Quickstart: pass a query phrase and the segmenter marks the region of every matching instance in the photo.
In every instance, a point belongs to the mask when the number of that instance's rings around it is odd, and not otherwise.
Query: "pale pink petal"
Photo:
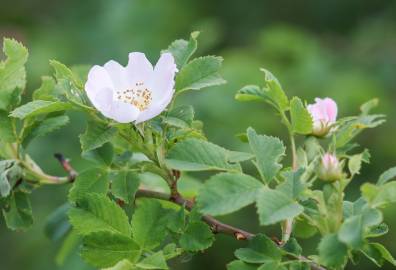
[[[335,123],[336,121],[338,110],[336,102],[333,99],[329,98],[325,98],[324,101],[326,105],[326,112],[328,116],[328,120],[332,123]]]
[[[175,79],[175,73],[178,71],[175,62],[173,55],[169,53],[163,53],[159,59],[154,69],[154,75],[150,86],[152,91],[153,99],[153,105],[157,103],[160,104],[167,100],[170,93],[173,93],[175,82],[174,77]]]
[[[112,102],[113,90],[113,85],[109,76],[106,70],[102,67],[98,66],[93,66],[89,72],[87,81],[85,85],[85,89],[88,97],[93,105],[106,116],[106,113],[110,110],[110,106]]]
[[[114,101],[112,104],[110,114],[110,118],[120,123],[129,123],[134,121],[137,119],[140,112],[136,107],[130,104],[120,101]]]
[[[115,89],[118,90],[122,90],[127,88],[128,86],[127,76],[125,67],[124,67],[117,62],[113,60],[109,60],[104,66],[110,77]]]
[[[153,75],[153,67],[151,63],[149,62],[144,53],[137,52],[133,52],[129,54],[129,61],[127,67],[126,66],[127,75],[129,82],[132,85],[136,83],[144,82],[147,83]]]

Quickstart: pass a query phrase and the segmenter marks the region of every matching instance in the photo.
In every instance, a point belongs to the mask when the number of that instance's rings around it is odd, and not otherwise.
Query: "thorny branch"
[[[241,229],[221,222],[213,217],[209,215],[202,216],[202,220],[209,225],[213,233],[220,233],[232,236],[238,240],[248,240],[254,237],[255,234],[245,231]],[[169,201],[184,207],[189,211],[191,211],[194,205],[193,201],[183,198],[177,190],[176,184],[172,189],[171,194],[144,189],[140,188],[136,193],[136,197],[144,197],[153,198],[161,200]],[[65,159],[62,154],[57,153],[54,156],[60,163],[64,169],[69,175],[68,178],[69,182],[73,182],[76,178],[78,174],[69,163],[69,160]],[[298,256],[290,255],[290,257],[309,264],[312,270],[326,270],[325,268],[318,264],[303,256]],[[173,175],[176,183],[180,176],[180,172],[176,171],[173,171]],[[276,239],[272,239],[277,246],[281,247],[282,242]]]

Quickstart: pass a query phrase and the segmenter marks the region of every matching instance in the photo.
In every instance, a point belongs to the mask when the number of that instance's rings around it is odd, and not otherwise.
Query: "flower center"
[[[143,82],[139,82],[135,84],[135,87],[121,91],[117,91],[117,99],[123,102],[128,103],[134,106],[140,110],[141,111],[142,111],[146,110],[149,106],[152,100],[152,94],[150,90],[145,86]]]

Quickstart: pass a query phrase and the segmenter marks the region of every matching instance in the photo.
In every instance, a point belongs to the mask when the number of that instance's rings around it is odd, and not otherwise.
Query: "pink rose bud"
[[[330,131],[333,125],[335,124],[337,116],[337,105],[333,99],[329,98],[319,99],[321,98],[316,98],[314,104],[307,105],[307,109],[311,115],[313,120],[313,129],[312,133],[314,136],[321,137],[326,136]]]
[[[343,172],[342,174],[342,169],[343,165],[342,164],[337,158],[334,154],[327,153],[322,156],[320,165],[319,166],[318,174],[319,178],[325,181],[335,181],[341,179]]]

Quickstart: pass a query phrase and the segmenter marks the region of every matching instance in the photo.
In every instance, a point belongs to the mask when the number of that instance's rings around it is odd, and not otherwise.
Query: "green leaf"
[[[3,213],[7,227],[12,230],[25,231],[29,229],[33,223],[33,219],[31,206],[29,198],[27,194],[22,192],[14,192],[10,199],[8,204],[3,209]]]
[[[83,152],[82,155],[83,158],[92,162],[100,166],[108,167],[112,164],[114,155],[114,151],[113,146],[110,142],[106,142],[108,143],[105,143],[101,146],[90,151]]]
[[[125,259],[122,260],[117,263],[117,264],[112,267],[108,268],[105,269],[107,270],[142,270],[137,268],[136,268],[134,264],[132,264],[129,260]]]
[[[176,87],[175,85],[176,92],[182,92],[188,90],[198,90],[207,87],[219,85],[223,84],[226,82],[221,76],[219,72],[223,60],[221,57],[209,56],[200,57],[193,60],[182,68],[176,77]]]
[[[355,215],[351,215],[345,219],[340,228],[338,234],[338,239],[350,247],[354,249],[361,248],[364,243],[364,237],[367,231],[369,231],[370,227],[379,225],[383,220],[382,213],[378,210],[373,208],[369,208],[366,203],[360,211],[356,211]]]
[[[65,65],[55,60],[50,60],[50,65],[54,68],[55,72],[55,78],[56,76],[57,80],[66,79],[73,83],[76,88],[83,89],[84,87],[83,82],[81,81],[79,77],[74,74],[71,69],[70,69]]]
[[[167,216],[164,210],[159,202],[152,199],[140,199],[138,202],[137,208],[132,218],[132,229],[133,237],[137,244],[143,249],[151,250],[156,247],[162,243],[166,236],[166,220]]]
[[[296,237],[300,238],[305,239],[309,238],[313,236],[317,233],[317,229],[310,224],[308,220],[302,217],[300,217],[295,220],[294,228],[293,229],[293,233],[295,236]]]
[[[187,128],[192,126],[194,115],[194,110],[192,106],[188,105],[183,105],[185,106],[180,106],[173,109],[164,117],[164,123],[168,124],[168,125],[180,128]]]
[[[298,256],[302,254],[302,248],[297,241],[296,238],[291,237],[285,244],[284,244],[282,248],[285,252],[296,255]]]
[[[359,154],[354,155],[349,158],[348,164],[348,168],[351,174],[352,175],[359,174],[361,169],[362,164],[363,162],[368,163],[370,154],[369,153],[366,148],[366,150],[365,151]]]
[[[304,172],[304,170],[300,168],[299,170],[295,171],[291,171],[291,170],[283,172],[282,175],[285,179],[282,183],[278,185],[276,189],[279,191],[283,192],[288,197],[293,199],[297,199],[302,192],[304,191],[305,187],[305,186],[301,181],[301,177]]]
[[[126,259],[132,262],[136,262],[140,256],[141,251],[136,243],[130,238],[121,234],[111,232],[107,231],[102,231],[100,232],[94,232],[88,235],[83,238],[83,247],[81,253],[82,258],[87,262],[92,265],[96,267],[101,268],[111,267],[121,260]]]
[[[310,114],[303,104],[301,100],[297,97],[293,97],[291,101],[290,102],[290,111],[291,121],[293,132],[301,134],[308,134],[312,133],[313,123],[312,118]]]
[[[111,179],[112,183],[111,189],[114,196],[122,200],[127,203],[131,202],[134,200],[135,194],[139,187],[140,182],[139,175],[133,172],[123,171],[117,171],[116,173],[112,175]]]
[[[237,92],[237,93],[235,97],[236,100],[241,101],[266,101],[266,96],[264,90],[259,87],[260,86],[254,85],[247,85],[243,87]]]
[[[83,198],[79,198],[76,202],[76,206],[69,211],[69,218],[70,222],[73,226],[80,234],[85,235],[91,233],[91,232],[104,231],[116,232],[127,236],[131,236],[131,229],[128,218],[122,208],[121,208],[114,202],[104,195],[93,193],[87,194]]]
[[[250,147],[252,151],[256,156],[256,165],[264,181],[268,183],[275,177],[278,172],[283,166],[279,163],[281,159],[285,154],[285,147],[281,141],[277,138],[264,135],[258,135],[253,128],[248,128],[247,133],[249,140]]]
[[[136,264],[137,267],[144,269],[169,269],[167,265],[166,260],[162,251],[159,251],[143,259],[143,260]]]
[[[197,139],[186,139],[176,144],[169,151],[166,162],[169,168],[184,171],[200,171],[209,170],[232,171],[239,171],[241,167],[237,164],[233,164],[229,162],[229,151],[221,147],[209,142]]]
[[[358,216],[353,216],[344,221],[338,233],[338,239],[342,242],[353,248],[357,248],[361,246],[363,243],[363,233],[362,216],[360,215],[356,215]]]
[[[214,237],[212,232],[207,224],[201,221],[195,221],[188,224],[187,228],[180,238],[179,242],[181,247],[185,250],[194,252],[206,249],[210,247],[214,241]]]
[[[244,262],[239,260],[234,260],[236,261],[233,261],[227,265],[227,270],[257,270],[257,267],[258,266],[245,263]]]
[[[193,55],[197,48],[197,38],[199,35],[199,31],[194,31],[196,32],[192,32],[189,41],[183,40],[184,39],[176,40],[170,45],[166,51],[170,52],[174,57],[176,63],[179,70],[186,64],[192,55]]]
[[[197,198],[197,202],[201,212],[205,214],[215,215],[222,215],[234,212],[252,203],[256,200],[256,196],[258,192],[263,185],[257,180],[250,176],[242,174],[225,173],[221,173],[211,177],[200,190],[199,194]]]
[[[258,270],[287,270],[287,268],[279,263],[280,262],[272,262],[264,264],[257,269]]]
[[[377,185],[381,185],[384,184],[390,180],[394,179],[396,176],[396,167],[393,167],[389,169],[381,174],[377,182]]]
[[[0,62],[0,110],[8,110],[20,101],[20,96],[26,84],[26,77],[25,64],[27,60],[28,56],[28,51],[22,44],[18,42],[13,39],[9,39],[5,38],[3,44],[3,51],[7,59],[4,61]]]
[[[269,103],[270,103],[276,108],[280,111],[284,111],[288,109],[289,105],[289,101],[279,82],[275,76],[272,73],[265,69],[260,69],[261,71],[265,73],[265,80],[266,84],[264,93]]]
[[[367,238],[372,237],[379,237],[384,235],[388,233],[389,232],[389,228],[387,224],[383,223],[379,224],[380,225],[370,227],[366,235]]]
[[[275,261],[279,263],[282,257],[281,252],[274,242],[263,234],[259,234],[249,241],[249,246],[246,248],[240,248],[235,251],[235,256],[239,259],[245,262],[250,263],[266,263]]]
[[[377,127],[385,122],[384,115],[378,115],[380,114],[372,115],[367,115],[363,114],[357,117],[352,117],[346,121],[337,129],[336,134],[336,147],[339,148],[343,147],[348,144],[351,140],[359,134],[365,129]]]
[[[167,261],[168,260],[174,258],[182,254],[183,252],[183,251],[180,247],[179,249],[175,243],[170,243],[166,245],[165,245],[162,250],[164,255]]]
[[[244,152],[234,151],[228,151],[228,161],[232,163],[237,163],[253,159],[255,157],[253,154]]]
[[[31,128],[27,134],[24,134],[23,143],[24,147],[26,148],[26,147],[30,142],[32,140],[37,137],[41,137],[46,135],[56,130],[61,128],[69,123],[69,117],[66,115],[61,115],[59,116],[51,117],[39,122]]]
[[[63,266],[68,257],[78,248],[81,243],[81,239],[79,235],[73,230],[71,230],[68,235],[67,235],[63,241],[59,250],[56,255],[55,260],[57,266]]]
[[[7,197],[10,193],[12,189],[16,184],[24,176],[22,168],[18,165],[17,161],[13,160],[1,160],[0,163],[0,197]]]
[[[55,80],[52,77],[48,76],[44,76],[40,79],[42,80],[41,86],[33,92],[33,100],[39,100],[56,101],[58,100],[56,96],[55,90],[56,88],[56,84]]]
[[[87,128],[84,134],[80,135],[80,139],[81,145],[83,152],[85,152],[93,150],[100,147],[107,142],[109,142],[115,134],[116,133],[116,129],[114,127],[110,127],[102,123],[100,123],[92,121],[88,122]]]
[[[15,135],[13,131],[12,123],[12,119],[9,118],[7,113],[2,111],[0,111],[0,140],[7,143],[16,141]]]
[[[44,230],[47,237],[54,241],[60,240],[62,238],[69,232],[71,226],[70,225],[68,221],[67,212],[68,212],[70,208],[70,204],[66,202],[59,207],[53,212],[47,218]]]
[[[265,187],[264,186],[258,195],[257,202],[257,208],[261,226],[262,225],[270,225],[288,219],[293,218],[297,216],[303,212],[303,207],[296,202],[292,200],[289,196],[286,196],[283,192]]]
[[[330,234],[324,236],[320,242],[318,249],[319,251],[319,259],[320,263],[328,267],[339,268],[343,266],[347,261],[348,252],[346,245],[339,241],[336,234]]]
[[[109,186],[108,176],[106,171],[102,169],[98,168],[91,168],[80,173],[73,184],[73,186],[70,190],[69,195],[69,201],[75,201],[85,196],[86,194],[91,193],[106,194],[108,190]]]
[[[368,115],[370,111],[374,108],[378,106],[379,102],[378,98],[374,98],[366,102],[360,106],[360,109],[363,115]]]
[[[361,188],[362,196],[368,201],[371,206],[375,208],[378,207],[382,207],[388,204],[396,202],[396,181],[391,181],[393,182],[388,182],[380,186],[376,186],[376,185],[370,183],[366,183],[361,186]]]
[[[17,108],[10,113],[10,116],[13,117],[23,119],[43,114],[46,114],[59,111],[63,111],[72,108],[71,104],[58,101],[35,100],[25,104]]]
[[[396,266],[396,261],[391,254],[384,246],[379,243],[369,243],[361,250],[364,255],[365,255],[371,260],[378,266],[381,267],[384,263],[384,261],[388,261],[390,263],[394,266]]]

